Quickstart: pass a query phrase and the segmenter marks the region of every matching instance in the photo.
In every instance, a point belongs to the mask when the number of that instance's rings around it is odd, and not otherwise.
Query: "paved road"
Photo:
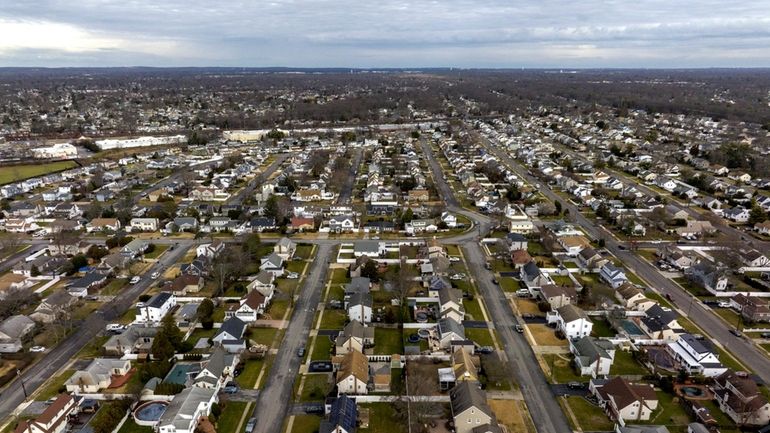
[[[525,168],[498,147],[483,139],[488,148],[515,172],[550,199],[561,201],[577,224],[583,227],[590,236],[595,239],[603,238],[607,249],[622,261],[624,265],[648,283],[651,287],[668,296],[679,309],[718,343],[722,345],[748,368],[752,370],[766,383],[770,383],[770,360],[749,340],[736,337],[729,333],[730,327],[718,316],[683,289],[662,274],[653,266],[633,252],[619,248],[620,244],[609,231],[585,217],[576,206],[558,196],[545,184],[527,173]]]
[[[353,189],[356,183],[356,177],[363,155],[363,148],[356,148],[354,151],[354,156],[352,160],[347,182],[345,184],[340,192],[337,202],[339,204],[345,204],[349,203],[351,198]]]
[[[157,270],[163,271],[182,257],[190,246],[181,246],[164,254],[156,265],[147,272],[140,282],[123,291],[110,302],[105,304],[76,327],[77,329],[62,342],[45,355],[44,358],[28,369],[21,376],[27,390],[31,394],[46,380],[67,364],[85,346],[104,330],[106,324],[120,317],[154,281],[148,275]],[[0,395],[0,419],[5,419],[25,400],[23,389],[17,377]]]
[[[27,244],[32,245],[23,251],[14,254],[3,260],[0,266],[0,273],[4,273],[14,267],[18,263],[30,255],[48,246],[49,242],[46,240],[29,240],[31,241],[22,240],[20,245]]]
[[[485,269],[486,258],[477,241],[488,232],[490,225],[489,218],[467,210],[462,212],[474,220],[479,230],[472,230],[467,234],[476,238],[464,237],[460,242],[468,267],[485,302],[489,316],[493,321],[508,361],[506,366],[520,387],[535,427],[539,433],[567,432],[572,431],[540,368],[531,347],[523,336],[514,331],[513,327],[517,322],[502,290],[491,282],[493,275]],[[453,192],[449,186],[431,148],[425,140],[420,140],[423,153],[428,159],[438,191],[452,210],[461,211]]]
[[[319,246],[316,256],[305,279],[290,322],[281,345],[275,359],[266,384],[259,396],[253,415],[258,420],[254,433],[273,433],[282,431],[283,423],[289,413],[291,405],[294,381],[297,377],[302,358],[297,356],[297,351],[307,340],[315,312],[320,301],[333,249],[331,245],[324,244]]]
[[[242,204],[245,199],[253,193],[257,186],[261,185],[266,180],[289,158],[290,154],[286,153],[281,154],[277,154],[275,161],[268,166],[264,171],[256,176],[243,188],[236,194],[229,198],[226,202],[228,204],[233,204],[238,205]]]

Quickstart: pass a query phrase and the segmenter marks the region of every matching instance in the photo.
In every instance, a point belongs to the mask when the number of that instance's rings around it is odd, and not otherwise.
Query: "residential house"
[[[273,249],[274,253],[285,260],[291,260],[295,253],[297,248],[297,244],[289,239],[285,237],[283,237],[275,244]]]
[[[89,222],[86,226],[86,230],[88,233],[97,232],[118,232],[121,228],[121,224],[119,220],[115,218],[95,218]]]
[[[719,360],[718,350],[711,346],[710,342],[704,339],[699,339],[690,334],[683,334],[675,341],[667,344],[666,348],[668,352],[679,364],[681,369],[692,375],[702,375],[706,377],[715,377],[720,375],[728,370]]]
[[[204,286],[204,279],[198,275],[183,274],[178,276],[170,282],[169,289],[175,296],[184,296],[193,293],[199,292]]]
[[[160,223],[158,218],[133,218],[128,222],[132,232],[136,231],[145,232],[154,232],[160,229]]]
[[[158,331],[158,328],[137,324],[133,324],[120,334],[110,336],[102,347],[104,354],[114,356],[121,356],[131,354],[149,353],[151,349],[153,340]]]
[[[50,323],[63,316],[68,316],[73,305],[77,302],[77,298],[73,297],[65,291],[60,290],[53,293],[41,301],[34,311],[29,317],[37,322]]]
[[[319,433],[356,433],[358,413],[356,401],[344,394],[333,400],[329,412],[329,416],[328,420],[322,420],[319,429]]]
[[[627,278],[623,270],[623,269],[617,267],[610,262],[606,262],[600,269],[600,277],[606,282],[614,289],[616,289],[622,285],[627,281]]]
[[[338,355],[343,355],[353,350],[355,350],[363,353],[365,348],[370,347],[375,344],[375,339],[374,328],[365,326],[357,320],[353,320],[346,325],[341,333],[339,333],[335,340],[335,353]]]
[[[600,268],[609,261],[606,259],[593,248],[589,246],[580,251],[577,256],[578,263],[583,269],[592,270],[598,268]]]
[[[579,235],[570,235],[568,236],[564,236],[557,238],[557,241],[564,250],[569,257],[577,257],[582,250],[586,248],[590,247],[590,242],[585,236]]]
[[[589,336],[570,341],[570,351],[574,356],[575,367],[581,376],[590,376],[594,378],[606,376],[610,374],[610,370],[613,363],[616,349],[612,342],[608,340],[599,339]]]
[[[742,315],[744,319],[750,322],[770,322],[770,306],[767,299],[754,296],[750,296],[747,292],[747,295],[741,294],[736,295],[730,298],[730,307]]]
[[[505,242],[507,243],[509,251],[513,252],[517,250],[527,250],[528,246],[528,239],[523,235],[519,233],[508,233],[505,238]]]
[[[546,274],[542,272],[534,261],[532,261],[520,268],[520,278],[525,284],[529,291],[534,294],[534,292],[538,291],[543,285],[554,284],[554,281]]]
[[[723,217],[737,223],[747,223],[749,219],[750,214],[750,210],[741,206],[737,206],[732,208],[724,210],[722,214]]]
[[[451,288],[447,288],[438,292],[439,304],[439,313],[441,317],[448,317],[453,319],[458,322],[462,322],[465,318],[465,310],[462,303],[463,295],[459,289]],[[481,320],[481,318],[473,318],[476,320]]]
[[[740,426],[763,426],[770,423],[770,404],[767,399],[760,391],[755,381],[749,376],[744,373],[737,373],[729,370],[716,378],[713,386],[716,400],[721,410]]]
[[[50,405],[48,405],[42,413],[33,419],[20,421],[13,433],[62,433],[66,431],[68,426],[68,421],[71,414],[77,413],[78,407],[75,398],[68,394],[59,394]]]
[[[728,280],[725,272],[707,260],[703,260],[698,263],[686,269],[685,274],[690,281],[710,291],[723,291],[727,288]]]
[[[93,293],[105,284],[108,280],[107,275],[96,271],[92,271],[87,273],[82,277],[74,281],[68,286],[67,290],[72,296],[80,298],[86,297],[89,293]]]
[[[386,247],[385,243],[375,240],[363,240],[361,241],[356,241],[354,244],[354,257],[358,258],[359,257],[366,256],[372,258],[378,258],[386,253]]]
[[[258,291],[264,295],[265,297],[272,298],[275,288],[274,283],[275,275],[269,272],[265,271],[260,271],[249,284],[247,287],[247,290],[254,290]]]
[[[678,322],[678,317],[677,313],[670,309],[661,307],[659,304],[655,304],[645,311],[645,316],[640,319],[638,323],[641,330],[647,334],[651,339],[666,340],[676,340],[680,335],[684,333],[683,329]]]
[[[219,391],[227,378],[232,372],[236,363],[237,365],[238,360],[237,356],[229,354],[220,346],[217,346],[213,351],[209,357],[205,361],[200,371],[195,376],[193,380],[193,386],[203,388]]]
[[[137,257],[143,254],[149,247],[149,241],[142,239],[133,239],[127,244],[121,248],[121,254],[133,258]]]
[[[617,299],[622,307],[628,310],[641,311],[646,311],[656,303],[645,296],[643,290],[629,282],[627,282],[617,288],[615,294],[616,299]]]
[[[523,249],[519,249],[511,251],[511,262],[514,268],[515,269],[520,271],[522,267],[531,262],[533,262],[533,258],[530,255],[527,250]]]
[[[210,243],[201,244],[197,246],[196,251],[196,257],[200,257],[204,256],[212,260],[225,250],[226,244],[218,239]]]
[[[230,317],[224,321],[212,339],[216,343],[222,345],[228,352],[233,353],[245,349],[245,343],[242,339],[246,328],[246,323],[237,317]]]
[[[197,219],[192,217],[178,217],[173,220],[172,226],[176,231],[183,232],[193,232],[198,230],[199,224]]]
[[[273,274],[274,276],[279,277],[283,275],[284,271],[283,264],[284,266],[284,259],[280,256],[274,252],[269,255],[260,259],[260,270],[268,272]]]
[[[353,217],[348,215],[333,215],[328,221],[329,230],[334,233],[338,233],[349,232],[353,231],[355,227],[355,223]]]
[[[441,221],[445,223],[448,228],[453,228],[457,227],[457,217],[453,214],[449,212],[445,211],[441,213],[440,217],[439,217]]]
[[[276,223],[275,218],[269,217],[256,217],[251,220],[248,224],[248,228],[251,232],[260,233],[266,231],[275,230],[277,227]]]
[[[465,330],[462,323],[448,317],[438,319],[437,323],[439,346],[443,349],[451,349],[453,342],[466,341]]]
[[[0,353],[14,353],[21,350],[25,339],[35,329],[35,322],[27,316],[21,315],[15,315],[6,319],[0,323]]]
[[[115,378],[125,376],[131,369],[131,362],[128,360],[109,358],[97,358],[92,360],[85,369],[76,371],[64,384],[68,392],[75,394],[88,394],[97,393],[109,387]]]
[[[367,293],[354,293],[345,297],[345,308],[347,311],[348,317],[351,321],[356,320],[366,324],[371,323],[372,317],[372,307],[373,303],[372,296]]]
[[[461,381],[455,385],[450,392],[450,405],[456,433],[472,433],[492,431],[499,431],[495,415],[487,403],[485,393],[481,389],[478,383],[471,381]]]
[[[256,321],[260,315],[264,314],[268,306],[270,299],[266,298],[262,293],[256,290],[252,290],[241,298],[239,304],[232,305],[226,312],[226,317],[237,317],[241,320],[248,323],[252,323]]]
[[[174,397],[161,416],[156,428],[159,433],[194,433],[202,417],[209,415],[212,405],[217,402],[217,390],[200,387],[188,387]]]
[[[555,314],[550,315],[549,322],[556,322],[558,330],[562,332],[565,337],[569,340],[590,335],[593,325],[593,323],[582,309],[572,304],[568,304],[555,310]]]
[[[659,401],[652,385],[631,383],[620,377],[616,377],[602,384],[598,381],[592,380],[590,386],[591,393],[598,399],[600,405],[612,420],[623,424],[627,421],[645,421],[649,420],[653,411],[657,409]]]
[[[549,304],[552,310],[555,310],[564,306],[571,304],[577,300],[577,292],[574,287],[568,286],[560,286],[549,284],[541,286],[540,293],[543,300]]]
[[[175,295],[170,292],[161,292],[151,297],[147,302],[137,303],[136,316],[136,322],[143,323],[159,323],[177,304]]]
[[[748,267],[770,267],[770,260],[767,256],[754,249],[749,250],[741,252],[741,259],[744,264]]]
[[[336,379],[338,395],[363,395],[368,394],[368,385],[370,377],[369,365],[367,357],[357,350],[351,350],[343,356],[336,374]]]
[[[315,223],[313,218],[293,217],[295,218],[291,218],[289,228],[295,231],[302,232],[307,231],[311,231],[315,229]]]
[[[472,355],[468,349],[464,347],[458,347],[452,352],[451,363],[451,368],[454,378],[454,382],[468,381],[473,382],[479,382],[480,370],[478,366],[479,360],[477,356]]]

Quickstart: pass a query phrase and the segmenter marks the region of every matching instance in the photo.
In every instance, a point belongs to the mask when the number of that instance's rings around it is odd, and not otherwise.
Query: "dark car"
[[[298,357],[303,357],[305,354],[305,347],[303,346],[298,349],[297,354]]]
[[[227,383],[223,389],[223,392],[227,394],[234,394],[238,392],[239,391],[239,387],[237,383],[232,381],[231,381]]]
[[[521,333],[525,332],[524,331],[524,328],[522,326],[517,324],[515,327],[516,332]]]
[[[739,331],[735,329],[730,329],[729,332],[735,336],[738,337],[742,337],[742,333]]]
[[[585,388],[585,383],[573,381],[568,383],[568,387],[571,389],[581,389]]]

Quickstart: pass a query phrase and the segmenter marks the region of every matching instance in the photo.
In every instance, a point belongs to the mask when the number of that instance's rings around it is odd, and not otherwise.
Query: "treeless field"
[[[75,161],[61,161],[49,163],[28,165],[5,166],[0,168],[0,185],[3,185],[39,176],[72,168],[76,166]]]
[[[514,400],[492,400],[492,399],[487,402],[495,414],[499,423],[505,425],[509,432],[528,432],[532,431],[530,423],[526,422],[525,417],[521,414],[525,411],[521,406],[521,402]]]
[[[567,340],[562,340],[557,338],[553,329],[544,324],[529,324],[527,326],[537,344],[541,346],[568,346]]]
[[[530,313],[536,315],[542,315],[535,301],[528,299],[522,299],[518,298],[514,300],[520,314]]]

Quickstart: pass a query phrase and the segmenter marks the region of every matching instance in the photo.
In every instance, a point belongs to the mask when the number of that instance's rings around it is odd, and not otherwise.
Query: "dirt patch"
[[[536,302],[532,300],[528,299],[515,299],[514,301],[518,310],[520,314],[525,314],[527,313],[537,315],[541,315],[543,314],[539,309]]]
[[[529,324],[527,326],[533,337],[537,345],[544,346],[567,346],[568,344],[567,339],[563,340],[556,337],[554,329],[544,324]]]
[[[488,403],[490,407],[495,414],[499,423],[505,426],[509,432],[527,432],[531,431],[530,424],[525,421],[525,416],[522,415],[525,409],[521,406],[521,402],[514,400],[489,400]]]

